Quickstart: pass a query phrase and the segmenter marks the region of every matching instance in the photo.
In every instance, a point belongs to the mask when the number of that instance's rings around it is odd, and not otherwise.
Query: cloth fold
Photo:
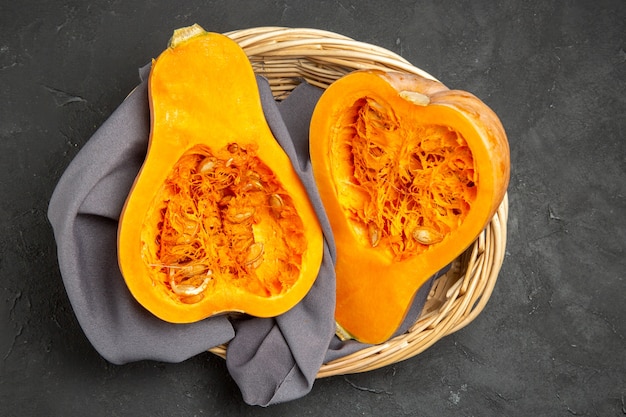
[[[140,70],[141,83],[93,135],[64,172],[50,200],[48,215],[57,243],[57,254],[61,273],[68,297],[83,331],[96,350],[108,361],[119,364],[140,360],[179,362],[223,343],[229,343],[226,361],[227,368],[240,389],[245,403],[266,406],[295,399],[305,395],[311,390],[320,365],[367,346],[354,341],[342,343],[334,335],[335,278],[334,273],[335,248],[330,227],[314,182],[309,155],[308,128],[311,115],[322,90],[305,83],[297,87],[288,98],[279,103],[274,101],[268,81],[257,75],[262,105],[268,124],[277,140],[286,152],[306,189],[317,214],[325,236],[324,254],[319,274],[311,290],[299,304],[281,316],[266,319],[247,317],[231,319],[225,315],[213,317],[191,324],[172,324],[159,320],[136,302],[128,290],[118,268],[116,240],[118,220],[125,200],[145,157],[149,134],[149,112],[146,79],[150,69],[146,66]],[[401,331],[413,322],[421,310],[430,289],[431,279],[418,293]]]

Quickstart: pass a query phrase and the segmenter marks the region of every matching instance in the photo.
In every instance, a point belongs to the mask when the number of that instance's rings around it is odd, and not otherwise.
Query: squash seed
[[[198,164],[198,168],[197,168],[200,173],[206,173],[212,171],[216,164],[216,159],[211,157],[206,157]]]
[[[431,245],[439,242],[443,239],[443,235],[435,230],[430,228],[424,227],[416,227],[412,233],[412,237],[419,243],[426,245]]]
[[[379,243],[381,238],[380,234],[380,230],[376,224],[372,222],[368,223],[368,232],[370,243],[372,247],[377,247]]]
[[[255,212],[255,208],[248,208],[244,210],[236,213],[230,216],[229,215],[229,220],[234,223],[241,223],[249,219],[253,216]]]
[[[422,106],[427,106],[430,102],[430,98],[423,94],[413,91],[406,91],[406,90],[399,93],[400,97],[414,104]]]
[[[174,293],[180,296],[194,296],[202,293],[207,287],[211,279],[212,271],[208,269],[206,276],[201,284],[197,286],[192,285],[188,284],[177,284],[175,280],[173,275],[170,276],[170,287]]]
[[[199,275],[205,273],[208,269],[209,268],[205,265],[201,264],[194,264],[190,265],[186,265],[180,268],[181,274],[185,278],[194,276]]]
[[[199,293],[201,294],[198,294],[186,297],[182,297],[181,296],[180,301],[185,304],[195,304],[199,302],[204,298],[204,293]]]
[[[284,202],[282,198],[279,194],[274,193],[269,196],[269,204],[271,209],[274,214],[278,216],[282,211],[284,207]]]
[[[251,179],[250,181],[246,183],[243,187],[243,191],[245,192],[252,191],[262,191],[264,188],[261,182],[257,180]]]
[[[255,269],[258,268],[263,261],[264,249],[264,244],[261,242],[256,242],[251,245],[248,249],[248,254],[245,261],[245,265]]]

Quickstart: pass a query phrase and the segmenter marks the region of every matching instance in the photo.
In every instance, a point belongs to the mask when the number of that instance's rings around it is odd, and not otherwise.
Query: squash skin
[[[332,228],[337,250],[336,272],[337,278],[337,299],[335,316],[338,326],[352,337],[364,343],[378,344],[389,339],[402,322],[418,289],[434,274],[446,266],[469,246],[487,225],[503,200],[508,184],[510,173],[509,148],[506,134],[496,114],[474,95],[463,91],[450,90],[441,83],[415,75],[371,70],[364,70],[351,73],[334,82],[323,94],[316,107],[311,121],[310,150],[314,174],[321,197]],[[453,131],[461,133],[471,151],[477,178],[476,194],[468,212],[458,227],[445,235],[441,241],[430,245],[420,253],[397,258],[384,242],[374,244],[363,237],[364,230],[355,227],[345,210],[346,203],[340,195],[347,196],[345,182],[347,161],[342,161],[333,143],[342,140],[346,127],[346,114],[354,103],[366,97],[393,111],[401,121],[400,126],[431,124],[450,127]],[[427,105],[417,105],[401,97],[400,92],[415,92],[427,101]]]
[[[239,45],[224,35],[206,32],[198,27],[199,31],[189,38],[172,43],[153,63],[149,79],[149,98],[151,117],[151,131],[146,159],[133,185],[122,212],[118,229],[118,261],[121,272],[131,293],[138,302],[160,319],[174,323],[191,323],[220,313],[241,312],[260,317],[272,317],[284,313],[300,301],[307,293],[316,279],[321,263],[323,248],[323,238],[320,226],[306,191],[286,154],[275,140],[264,117],[255,76],[247,57]],[[143,253],[154,249],[156,236],[151,227],[144,224],[153,213],[160,186],[164,184],[176,163],[194,149],[202,146],[217,152],[234,144],[255,150],[256,157],[271,171],[288,196],[302,222],[302,234],[306,241],[306,248],[301,255],[300,270],[297,279],[285,292],[268,296],[259,296],[224,279],[215,279],[215,272],[210,279],[210,288],[203,292],[202,300],[186,303],[172,295],[172,291],[164,280],[155,277],[154,267],[148,264]]]

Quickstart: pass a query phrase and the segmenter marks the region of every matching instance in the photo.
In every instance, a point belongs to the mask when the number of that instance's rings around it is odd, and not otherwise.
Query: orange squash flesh
[[[175,33],[171,45],[153,63],[149,79],[149,96],[151,115],[151,131],[147,156],[128,197],[121,216],[118,231],[118,262],[126,283],[133,296],[148,310],[161,319],[176,323],[189,323],[223,312],[242,312],[261,317],[276,316],[290,309],[304,297],[315,281],[321,263],[323,244],[321,228],[307,194],[288,157],[275,140],[264,117],[254,73],[246,55],[236,43],[223,35],[205,32],[197,25]]]
[[[483,230],[501,203],[509,181],[509,148],[505,132],[496,114],[476,97],[466,92],[450,90],[438,82],[412,75],[374,71],[358,71],[347,75],[332,84],[324,93],[316,106],[311,123],[310,150],[314,174],[333,232],[337,248],[337,303],[335,316],[338,326],[354,338],[365,343],[380,343],[391,337],[403,320],[418,289],[434,274],[463,252]]]

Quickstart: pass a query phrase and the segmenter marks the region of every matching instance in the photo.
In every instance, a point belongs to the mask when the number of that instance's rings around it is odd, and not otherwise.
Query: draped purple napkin
[[[356,341],[341,342],[334,335],[335,278],[334,273],[335,250],[331,231],[313,179],[308,149],[308,131],[311,114],[322,90],[305,83],[298,86],[287,99],[279,103],[274,101],[267,81],[258,75],[257,80],[266,118],[275,137],[289,156],[307,191],[319,218],[325,237],[323,262],[317,280],[308,294],[299,304],[283,315],[267,319],[247,317],[230,319],[225,315],[210,318],[191,324],[171,324],[158,319],[138,304],[127,289],[118,267],[116,242],[118,219],[128,193],[145,157],[149,134],[149,113],[146,81],[149,69],[148,65],[140,70],[142,82],[93,135],[70,164],[60,179],[49,204],[48,215],[56,240],[59,266],[68,297],[81,327],[94,348],[108,361],[119,364],[140,360],[179,362],[228,341],[227,368],[241,390],[244,401],[249,404],[265,406],[295,399],[306,395],[311,389],[320,366],[324,363],[366,347]],[[419,316],[432,282],[432,278],[417,294],[412,308],[399,332],[403,332]]]

